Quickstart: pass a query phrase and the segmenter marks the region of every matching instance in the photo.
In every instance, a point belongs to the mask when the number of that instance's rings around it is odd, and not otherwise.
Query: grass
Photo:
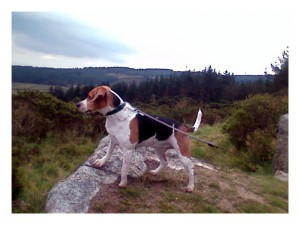
[[[12,149],[13,157],[13,196],[12,213],[31,213],[44,212],[44,208],[49,190],[59,181],[63,179],[76,169],[93,152],[97,144],[88,138],[78,138],[76,144],[74,141],[64,142],[49,134],[48,137],[39,143],[34,143],[26,142],[21,138],[13,137]]]
[[[256,201],[250,200],[246,200],[248,201],[243,202],[238,205],[236,205],[240,212],[245,213],[268,213],[272,212],[270,207],[267,206]]]
[[[116,184],[108,185],[99,196],[94,199],[91,204],[91,212],[102,213],[112,212],[117,213],[226,213],[230,212],[237,213],[288,213],[288,184],[276,179],[271,174],[261,173],[247,173],[242,171],[237,167],[239,160],[238,155],[230,153],[234,150],[226,135],[222,133],[222,124],[217,124],[213,126],[203,125],[196,135],[204,140],[208,140],[225,149],[225,151],[209,147],[195,141],[192,142],[192,149],[193,157],[210,161],[222,169],[217,172],[195,167],[195,189],[193,193],[184,193],[183,189],[187,181],[187,177],[184,171],[176,171],[169,169],[164,170],[157,176],[145,175],[139,178],[130,178],[128,187],[124,189],[119,189]],[[32,143],[16,137],[12,138],[13,168],[13,197],[12,213],[39,213],[43,212],[49,190],[59,181],[65,178],[92,154],[97,144],[90,138],[79,137],[60,140],[53,133],[49,133],[45,139]]]
[[[255,173],[254,178],[256,176],[259,189],[259,192],[265,197],[268,202],[272,207],[274,211],[279,212],[288,212],[288,183],[279,180],[274,178],[273,176],[267,175],[256,175]]]
[[[123,197],[128,198],[136,198],[140,196],[141,196],[142,192],[142,190],[140,189],[129,187],[131,188],[121,189],[120,188],[120,193],[121,193]]]
[[[116,186],[108,188],[99,198],[92,201],[91,208],[91,212],[136,213],[288,213],[288,184],[273,177],[268,167],[255,173],[250,173],[242,171],[238,166],[241,165],[242,158],[235,152],[234,146],[230,144],[227,135],[222,132],[222,124],[218,123],[213,126],[207,125],[203,125],[195,135],[205,140],[208,140],[225,149],[223,150],[211,148],[196,141],[192,140],[192,151],[193,157],[209,161],[222,168],[218,172],[214,172],[203,169],[195,168],[195,189],[193,193],[187,193],[183,192],[183,187],[186,183],[187,177],[184,171],[176,171],[169,169],[162,171],[159,175],[155,177],[148,175],[130,181],[128,189],[120,190]],[[92,206],[101,203],[100,210]],[[116,200],[111,202],[112,197]]]
[[[120,189],[115,185],[108,185],[107,189],[103,190],[102,194],[95,198],[90,208],[90,212],[97,213],[143,213],[216,213],[220,212],[218,208],[203,198],[201,194],[198,193],[192,194],[184,192],[181,189],[182,182],[181,181],[172,186],[170,185],[175,181],[176,177],[172,177],[173,170],[168,169],[167,171],[162,172],[161,176],[146,175],[141,179],[133,179],[131,178],[129,186],[125,189]],[[183,171],[180,171],[177,177],[182,177]]]
[[[18,91],[23,90],[37,90],[45,92],[49,92],[51,85],[37,84],[30,83],[26,83],[12,82],[12,92],[16,94]],[[64,91],[65,90],[69,89],[67,87],[63,87]]]
[[[222,128],[223,124],[222,123],[218,123],[213,126],[207,124],[201,125],[200,129],[194,134],[202,139],[210,142],[221,148],[212,148],[205,144],[199,142],[195,140],[192,141],[192,156],[199,159],[206,160],[222,168],[233,168],[238,166],[241,162],[241,156],[236,153],[235,148],[230,142],[228,138],[228,135],[222,132]]]
[[[137,178],[130,181],[128,189],[118,189],[116,185],[112,185],[104,192],[102,192],[100,199],[93,200],[92,206],[90,212],[113,213],[229,213],[288,213],[288,202],[286,198],[288,194],[287,184],[267,175],[248,175],[242,172],[227,173],[224,177],[225,172],[214,172],[202,171],[203,175],[197,171],[195,189],[193,193],[186,193],[182,191],[181,185],[184,185],[182,175],[183,171],[174,171],[168,169],[164,171],[160,175],[155,177],[147,175],[142,179]],[[172,183],[176,178],[172,178],[176,172],[177,184],[174,188],[165,184],[169,182]],[[268,188],[272,186],[278,191],[275,192]],[[242,188],[244,192],[237,191]]]

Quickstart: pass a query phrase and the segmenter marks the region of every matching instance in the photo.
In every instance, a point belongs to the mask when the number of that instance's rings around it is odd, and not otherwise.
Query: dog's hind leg
[[[155,149],[157,155],[160,161],[160,165],[155,169],[154,170],[150,170],[149,173],[153,175],[157,175],[167,164],[167,160],[165,156],[165,150],[163,150]]]
[[[185,157],[186,156],[179,155],[179,158],[183,166],[187,172],[188,173],[189,181],[188,185],[185,189],[186,192],[193,192],[194,186],[194,166],[192,162],[189,158]]]
[[[185,189],[186,192],[192,192],[194,188],[194,166],[191,160],[190,159],[191,155],[190,146],[190,142],[189,138],[185,135],[178,132],[175,136],[177,137],[172,140],[171,139],[171,143],[175,150],[176,150],[180,160],[187,173],[189,178],[189,182],[187,187]]]

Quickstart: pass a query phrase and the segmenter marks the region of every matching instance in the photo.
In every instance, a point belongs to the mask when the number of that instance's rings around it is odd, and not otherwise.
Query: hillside
[[[147,79],[145,78],[151,78],[165,76],[176,76],[188,74],[199,74],[200,71],[193,72],[189,71],[174,71],[170,69],[160,69],[156,68],[148,69],[138,69],[123,67],[99,67],[77,68],[47,68],[43,67],[21,66],[12,66],[12,82],[41,84],[66,86],[73,84],[81,84],[96,85],[102,83],[108,83],[112,84],[125,81],[123,82],[129,83],[133,81],[139,82]],[[235,79],[239,82],[253,82],[262,79],[264,81],[271,76],[255,75],[234,75]]]
[[[20,66],[12,66],[12,82],[27,83],[45,84],[52,85],[60,85],[64,86],[72,84],[97,84],[107,82],[112,83],[120,81],[125,81],[129,82],[133,80],[138,81],[142,81],[147,77],[164,76],[177,75],[182,72],[176,72],[172,70],[166,69],[135,69],[124,67],[99,67],[77,68],[46,68],[42,67]]]

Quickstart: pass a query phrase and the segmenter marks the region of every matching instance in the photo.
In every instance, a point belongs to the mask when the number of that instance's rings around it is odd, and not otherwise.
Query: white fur
[[[198,130],[199,127],[201,122],[202,114],[201,110],[199,108],[199,111],[198,111],[196,120],[193,126],[194,130],[194,132]]]
[[[170,138],[170,141],[173,147],[176,151],[183,166],[187,172],[189,177],[189,182],[187,188],[186,186],[186,191],[188,192],[192,192],[194,188],[194,166],[191,160],[188,158],[182,155],[179,148],[177,140],[173,134]]]
[[[80,106],[78,109],[79,111],[84,112],[88,111],[87,104],[87,99],[84,100],[78,103]]]

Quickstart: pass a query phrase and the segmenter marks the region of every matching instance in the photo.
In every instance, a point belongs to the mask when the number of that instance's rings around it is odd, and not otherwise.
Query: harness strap
[[[203,140],[186,132],[183,131],[160,120],[148,114],[141,111],[142,110],[135,109],[134,111],[138,113],[143,116],[145,116],[149,118],[170,128],[177,131],[178,132],[182,133],[190,137],[191,138],[192,138],[201,142],[208,145],[210,147],[219,148],[221,148],[217,146],[210,142],[206,141]]]

